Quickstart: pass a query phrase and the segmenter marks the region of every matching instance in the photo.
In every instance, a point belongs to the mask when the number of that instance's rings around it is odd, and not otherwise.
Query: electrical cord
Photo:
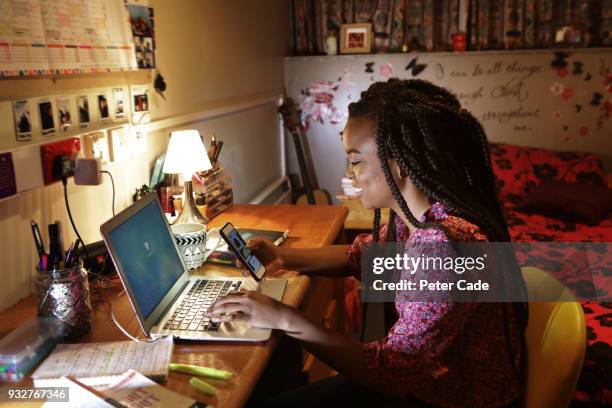
[[[112,187],[112,213],[114,217],[115,215],[115,196],[116,196],[114,179],[110,171],[106,170],[101,170],[101,173],[104,173],[109,175],[111,181]]]
[[[79,233],[75,223],[70,209],[67,190],[67,178],[63,177],[62,180],[64,195],[65,203],[67,211],[72,227],[80,242],[84,250],[86,259],[90,258],[86,247],[84,241]],[[78,244],[76,249],[78,254],[78,246]]]
[[[122,333],[133,341],[140,343],[153,343],[161,339],[168,337],[169,336],[163,336],[158,338],[152,339],[142,339],[136,336],[136,337],[130,334],[118,321],[114,313],[114,303],[118,300],[120,296],[126,292],[123,290],[118,293],[116,297],[112,301],[102,300],[98,300],[94,302],[107,303],[110,308],[110,315],[113,322]]]

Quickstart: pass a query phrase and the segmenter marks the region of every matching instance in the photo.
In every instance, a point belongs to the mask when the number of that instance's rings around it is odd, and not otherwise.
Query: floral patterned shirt
[[[503,303],[407,302],[395,301],[395,308],[399,317],[384,339],[365,344],[363,348],[367,365],[383,391],[399,397],[415,397],[424,402],[438,407],[503,407],[515,402],[520,396],[519,366],[521,337],[518,321],[511,307],[507,307],[508,315],[509,339],[512,344],[514,368],[510,360],[504,330]],[[461,218],[449,214],[441,203],[434,203],[419,221],[440,223],[446,228],[452,240],[457,242],[486,241],[486,237],[478,227]],[[438,229],[415,229],[412,234],[398,216],[396,224],[396,242],[448,242],[446,236]],[[371,233],[358,236],[349,248],[348,268],[357,278],[360,273],[361,254],[365,245],[373,241]],[[386,236],[386,225],[381,230],[381,237]]]

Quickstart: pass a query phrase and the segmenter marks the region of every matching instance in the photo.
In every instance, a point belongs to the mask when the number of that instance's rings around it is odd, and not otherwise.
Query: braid
[[[395,213],[392,209],[390,209],[387,233],[385,239],[386,242],[395,242],[396,240],[396,217],[397,217]]]
[[[373,241],[375,242],[379,242],[380,226],[381,214],[381,210],[377,208],[377,209],[374,210],[373,229]]]
[[[441,202],[449,212],[465,219],[481,228],[491,242],[509,242],[510,236],[497,193],[496,181],[492,169],[488,142],[482,126],[474,116],[462,108],[458,99],[450,91],[423,80],[402,80],[392,78],[385,82],[377,82],[361,93],[360,100],[349,105],[349,117],[374,117],[376,126],[375,141],[377,154],[386,181],[396,202],[407,220],[416,228],[435,228],[442,231],[449,241],[453,241],[444,227],[439,224],[419,221],[410,210],[393,177],[388,161],[395,158],[401,171],[409,177],[413,184],[432,200]],[[510,353],[513,347],[508,339],[507,318],[507,309],[515,308],[521,329],[526,329],[528,314],[527,303],[518,302],[504,306],[504,332]],[[391,210],[386,242],[395,238],[395,220],[397,215]],[[380,209],[376,209],[374,219],[374,241],[379,242],[380,220]],[[510,273],[521,275],[517,263],[515,268],[511,268]],[[525,366],[522,360],[521,369]]]

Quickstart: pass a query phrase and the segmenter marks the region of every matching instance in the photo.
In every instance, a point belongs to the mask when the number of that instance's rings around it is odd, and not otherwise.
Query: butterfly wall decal
[[[365,65],[365,72],[368,73],[372,73],[374,72],[373,68],[373,64],[374,66],[375,62],[366,62]]]
[[[595,92],[593,95],[592,99],[590,103],[593,106],[597,106],[601,105],[601,100],[603,97],[603,95],[601,93]]]
[[[579,61],[573,61],[574,68],[573,69],[572,74],[575,75],[579,75],[583,73],[582,66],[583,68],[583,63]]]
[[[555,59],[550,64],[552,68],[557,69],[566,68],[568,64],[566,60],[569,56],[569,54],[565,52],[555,52],[554,55],[555,55]]]
[[[414,57],[405,68],[406,71],[411,70],[412,77],[413,76],[417,76],[424,71],[427,66],[427,64],[419,64],[417,60],[417,57]]]

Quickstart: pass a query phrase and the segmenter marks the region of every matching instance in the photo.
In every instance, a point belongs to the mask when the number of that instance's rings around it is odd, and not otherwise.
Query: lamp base
[[[194,199],[193,195],[193,191],[192,180],[184,181],[184,199],[182,209],[180,213],[176,219],[172,223],[172,225],[187,223],[200,223],[205,225],[210,221],[205,216],[201,214],[196,205]]]

